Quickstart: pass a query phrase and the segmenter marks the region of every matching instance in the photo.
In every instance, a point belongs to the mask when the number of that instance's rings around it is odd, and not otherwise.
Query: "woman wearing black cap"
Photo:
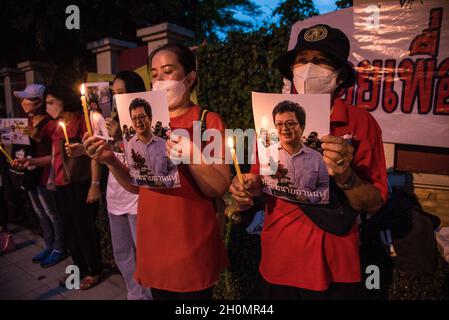
[[[332,98],[330,134],[321,138],[324,161],[332,181],[341,191],[341,198],[346,198],[351,208],[358,212],[376,212],[388,198],[386,170],[381,131],[375,119],[366,110],[345,104],[339,97],[341,91],[354,85],[354,72],[348,61],[350,48],[348,39],[343,32],[326,25],[315,25],[300,32],[295,48],[279,57],[275,64],[284,76],[293,82],[292,93],[306,94],[313,93],[330,93]],[[349,231],[340,236],[325,231],[310,219],[299,205],[265,194],[267,198],[266,218],[261,236],[262,254],[259,271],[262,277],[265,297],[271,299],[352,299],[359,298],[361,277],[357,227],[355,221],[350,223]],[[261,195],[262,185],[258,175],[260,170],[257,165],[251,169],[251,173],[244,175],[245,187],[235,179],[229,189],[243,210],[252,204],[251,196]]]

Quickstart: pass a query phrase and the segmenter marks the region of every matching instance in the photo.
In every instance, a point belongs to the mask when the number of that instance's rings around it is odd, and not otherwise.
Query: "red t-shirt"
[[[65,152],[62,142],[65,141],[64,133],[62,127],[57,124],[53,133],[52,138],[53,157],[55,174],[55,186],[63,186],[69,184],[65,177],[64,169],[63,164],[63,156],[62,152]],[[66,128],[68,137],[72,142],[76,141],[80,142],[87,129],[84,118],[84,115],[81,113],[75,113],[73,117],[70,122],[66,123]]]
[[[319,291],[327,290],[331,282],[352,283],[361,281],[361,275],[359,253],[358,232],[356,223],[349,233],[343,236],[337,236],[323,231],[310,220],[296,204],[271,196],[267,195],[267,203],[265,220],[261,237],[262,254],[259,270],[264,279],[270,283],[297,287],[310,290]],[[346,105],[341,99],[337,98],[334,104],[334,109],[331,115],[331,134],[337,136],[351,135],[355,153],[353,163],[354,170],[361,177],[372,183],[380,192],[385,202],[388,196],[387,178],[381,130],[376,121],[367,110]],[[250,171],[259,175],[258,165],[253,165]]]
[[[219,227],[212,200],[203,195],[194,180],[187,165],[180,164],[178,168],[181,184],[181,188],[171,189],[154,189],[140,188],[138,206],[137,231],[137,255],[135,279],[147,287],[176,292],[187,292],[198,291],[212,287],[228,263],[224,244],[220,236]],[[200,110],[199,106],[193,106],[185,115],[169,119],[172,130],[184,128],[192,134],[192,122],[200,119]],[[213,128],[219,130],[224,135],[224,124],[219,115],[215,113],[209,112],[206,121],[207,129]]]

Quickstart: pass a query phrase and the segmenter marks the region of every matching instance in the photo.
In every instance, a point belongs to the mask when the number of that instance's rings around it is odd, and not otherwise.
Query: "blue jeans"
[[[45,241],[46,249],[63,251],[63,224],[61,216],[57,209],[55,201],[55,195],[53,191],[51,191],[44,187],[39,185],[33,190],[28,192],[32,205],[40,220],[40,223]]]
[[[137,215],[133,214],[127,214],[119,215],[109,214],[110,227],[114,258],[118,268],[120,270],[128,291],[127,298],[129,300],[152,300],[151,290],[143,287],[136,282],[133,277],[136,267],[136,262],[135,235]]]

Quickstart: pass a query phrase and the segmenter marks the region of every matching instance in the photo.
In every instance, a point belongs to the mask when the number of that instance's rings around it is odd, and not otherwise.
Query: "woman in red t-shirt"
[[[102,140],[89,137],[84,143],[87,153],[97,160],[106,164],[122,186],[133,193],[139,193],[137,227],[137,258],[135,278],[140,284],[151,288],[154,299],[210,299],[212,295],[212,288],[220,273],[226,266],[228,262],[213,204],[213,198],[221,197],[226,191],[230,183],[230,175],[229,166],[224,164],[182,164],[178,166],[181,188],[173,189],[154,189],[140,188],[130,184],[129,169],[117,159]],[[192,134],[194,121],[198,121],[201,116],[200,107],[193,104],[190,99],[190,95],[197,81],[196,64],[194,55],[191,50],[184,46],[168,44],[156,49],[150,56],[153,89],[166,90],[169,108],[171,130],[184,129]],[[206,128],[219,130],[224,138],[225,125],[218,114],[209,111],[206,118]],[[178,147],[175,141],[167,140],[167,153]]]
[[[69,170],[68,159],[65,153],[68,146],[64,144],[65,136],[61,126],[57,125],[53,132],[47,132],[52,141],[52,157],[47,160],[52,169],[48,183],[56,188],[56,204],[63,218],[65,241],[73,260],[74,265],[78,267],[82,280],[79,288],[83,290],[89,289],[99,283],[102,266],[98,232],[95,224],[97,208],[94,203],[101,197],[101,193],[98,182],[100,174],[99,166],[96,162],[84,156],[84,161],[82,158],[73,156],[72,161],[83,162],[82,166],[75,165]],[[63,86],[48,86],[45,91],[46,112],[58,123],[62,121],[65,123],[68,138],[71,143],[81,142],[81,139],[87,130],[81,108],[79,96],[70,88]],[[61,285],[65,286],[65,281],[61,281]]]
[[[292,93],[314,93],[331,94],[332,100],[330,134],[321,138],[324,162],[330,176],[344,193],[352,208],[359,212],[376,212],[388,198],[386,169],[383,148],[381,131],[376,121],[367,111],[345,104],[338,96],[339,89],[350,88],[354,83],[353,69],[347,61],[349,53],[349,40],[343,32],[325,25],[319,25],[301,30],[296,47],[281,56],[275,63],[283,75],[294,83]],[[299,205],[270,195],[266,195],[267,202],[265,219],[261,237],[262,256],[259,269],[263,282],[263,291],[267,299],[351,299],[360,298],[361,290],[360,282],[361,278],[357,228],[356,223],[346,235],[338,236],[324,231],[305,214]],[[253,167],[250,173],[244,175],[245,187],[235,178],[230,188],[231,193],[243,210],[252,204],[251,196],[260,196],[262,191],[262,183],[257,165]],[[290,137],[293,131],[281,124],[278,134]],[[285,117],[296,117],[294,112],[284,112]],[[295,143],[300,144],[300,136]]]

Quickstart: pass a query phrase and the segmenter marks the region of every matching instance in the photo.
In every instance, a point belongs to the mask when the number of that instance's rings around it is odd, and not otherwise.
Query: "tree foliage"
[[[314,4],[312,0],[283,0],[275,9],[273,13],[275,15],[279,15],[281,23],[289,26],[293,25],[296,21],[301,21],[307,18],[318,15],[319,13]]]
[[[199,48],[197,52],[199,81],[199,99],[200,105],[214,111],[218,111],[226,122],[227,127],[244,129],[253,127],[251,103],[251,91],[266,92],[280,92],[282,85],[282,76],[273,66],[274,59],[287,49],[289,34],[288,28],[273,26],[250,33],[231,32],[223,43],[208,44]]]
[[[253,121],[251,103],[251,92],[281,92],[283,78],[277,69],[273,67],[274,60],[280,55],[287,50],[291,25],[295,22],[318,14],[311,0],[285,0],[274,11],[281,16],[281,22],[278,26],[274,24],[250,33],[230,32],[225,42],[208,44],[199,48],[197,52],[199,71],[199,101],[202,106],[214,111],[219,111],[229,128],[240,128],[245,129],[253,127]]]
[[[337,8],[344,9],[342,8],[352,7],[353,5],[353,0],[337,0],[335,3],[337,7]]]

